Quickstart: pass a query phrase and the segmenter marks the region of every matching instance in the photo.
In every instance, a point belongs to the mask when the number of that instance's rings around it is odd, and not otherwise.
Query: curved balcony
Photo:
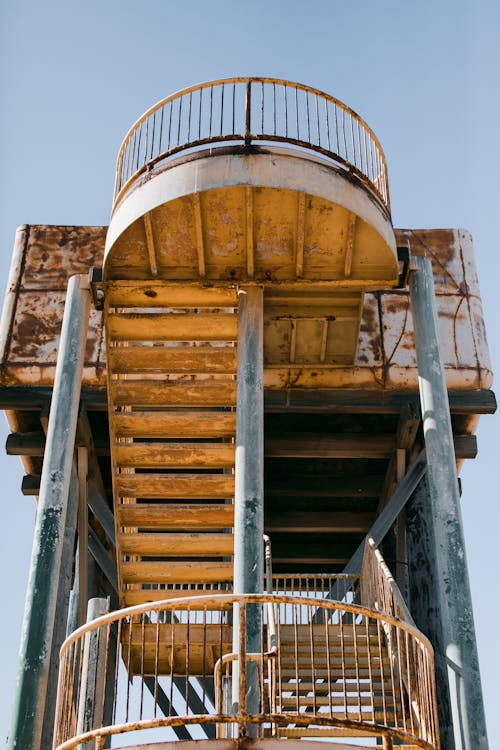
[[[114,206],[149,172],[162,166],[179,153],[199,149],[203,146],[219,147],[227,144],[248,146],[261,143],[278,143],[321,154],[331,163],[338,165],[357,178],[379,198],[390,213],[390,207],[386,160],[378,139],[361,117],[339,100],[317,89],[293,82],[273,78],[233,77],[196,85],[170,95],[152,107],[134,124],[125,137],[119,152],[115,185]]]
[[[432,648],[425,637],[411,624],[392,615],[350,602],[276,594],[235,596],[221,594],[182,598],[128,608],[94,620],[73,633],[62,646],[54,749],[63,750],[78,747],[101,749],[118,735],[129,747],[172,739],[172,727],[215,727],[219,739],[252,736],[279,739],[323,738],[333,742],[353,737],[383,738],[384,747],[392,747],[393,739],[427,750],[439,748]],[[260,645],[249,653],[245,635],[249,618],[260,623]],[[194,689],[196,701],[189,697]]]
[[[126,135],[118,156],[113,209],[106,244],[105,279],[163,280],[168,282],[205,280],[221,283],[248,281],[261,284],[311,282],[360,289],[394,286],[399,279],[394,234],[391,222],[386,162],[380,143],[368,125],[351,109],[333,97],[309,86],[276,79],[238,77],[215,81],[187,88],[162,100],[143,115]]]

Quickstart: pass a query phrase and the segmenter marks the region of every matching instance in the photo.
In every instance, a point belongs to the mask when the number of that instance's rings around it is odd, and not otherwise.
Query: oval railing
[[[279,142],[319,153],[345,168],[358,177],[383,203],[390,210],[386,160],[378,139],[362,118],[340,101],[322,91],[297,83],[269,78],[247,78],[237,77],[208,82],[185,89],[162,100],[147,111],[133,126],[124,139],[118,156],[114,200],[115,206],[140,177],[177,153],[209,144],[233,143],[248,146],[255,142]]]
[[[102,749],[111,736],[129,732],[128,744],[171,740],[175,728],[199,725],[211,736],[225,737],[243,735],[283,737],[342,737],[359,735],[384,738],[384,747],[392,747],[393,739],[431,750],[439,748],[432,648],[425,637],[411,625],[379,612],[343,602],[278,595],[220,595],[171,600],[138,606],[105,615],[74,632],[62,645],[54,746],[58,750],[80,747]],[[250,617],[260,636],[249,653],[245,636]],[[250,701],[249,684],[254,690]]]

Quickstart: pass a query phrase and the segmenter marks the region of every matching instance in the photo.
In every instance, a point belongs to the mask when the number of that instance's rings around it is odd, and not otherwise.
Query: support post
[[[110,629],[109,625],[89,631],[85,634],[82,659],[81,680],[79,695],[77,734],[87,732],[102,726],[104,717],[106,688],[106,651],[108,646]],[[86,617],[86,622],[89,623],[108,612],[108,601],[104,598],[93,598],[88,601]],[[81,750],[95,750],[96,742],[92,740],[81,745]]]
[[[441,696],[444,687],[448,688],[451,713],[451,726],[441,726],[443,750],[487,750],[488,746],[465,551],[451,422],[444,369],[440,352],[437,312],[431,262],[427,257],[413,257],[410,278],[410,294],[414,324],[423,428],[426,448],[430,531],[434,552],[435,578],[439,609],[439,642],[436,646],[436,662],[440,662],[437,673],[447,674],[447,686],[437,686]]]
[[[11,750],[39,750],[41,739],[57,600],[72,465],[90,304],[90,295],[87,278],[83,276],[76,276],[69,279],[54,385],[35,527],[32,555],[21,640],[18,671],[11,727],[7,748]]]
[[[264,426],[263,419],[263,288],[251,286],[239,291],[236,437],[235,488],[234,569],[234,590],[235,594],[262,593],[264,564],[263,539],[264,528],[263,509]],[[246,614],[246,652],[251,653],[262,652],[260,605],[249,605]],[[260,712],[259,670],[256,662],[248,662],[246,666],[246,712],[253,714]],[[233,668],[233,710],[237,710],[239,705],[239,675],[236,662]],[[238,631],[239,613],[235,612],[234,620],[233,651],[239,653],[240,640]],[[249,735],[255,727],[249,724]]]

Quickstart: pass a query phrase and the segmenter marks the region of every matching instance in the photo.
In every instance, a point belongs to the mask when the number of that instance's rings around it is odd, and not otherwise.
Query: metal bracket
[[[409,274],[410,268],[410,263],[411,255],[409,246],[398,246],[397,249],[397,256],[398,262],[403,264],[402,266],[402,270],[399,275],[399,279],[397,288],[401,289],[407,287],[408,283]]]
[[[103,271],[102,267],[95,267],[90,269],[89,274],[89,281],[93,304],[96,310],[104,310],[104,300]]]

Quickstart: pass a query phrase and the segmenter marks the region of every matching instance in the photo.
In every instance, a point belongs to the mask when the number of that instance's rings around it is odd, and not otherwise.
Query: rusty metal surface
[[[68,276],[102,265],[106,227],[69,227],[37,225],[23,228],[17,237],[0,331],[1,350],[0,385],[21,385],[36,386],[51,385],[53,381]],[[409,240],[413,254],[426,254],[433,260],[440,325],[448,388],[461,390],[490,387],[493,380],[478,282],[470,234],[463,230],[396,230],[397,243],[404,246]],[[266,367],[265,383],[268,388],[305,387],[337,387],[369,389],[417,390],[417,375],[409,297],[407,290],[389,290],[365,295],[355,366],[312,367],[279,363]],[[91,317],[83,384],[84,388],[103,388],[106,384],[106,366],[101,313],[94,310]]]

